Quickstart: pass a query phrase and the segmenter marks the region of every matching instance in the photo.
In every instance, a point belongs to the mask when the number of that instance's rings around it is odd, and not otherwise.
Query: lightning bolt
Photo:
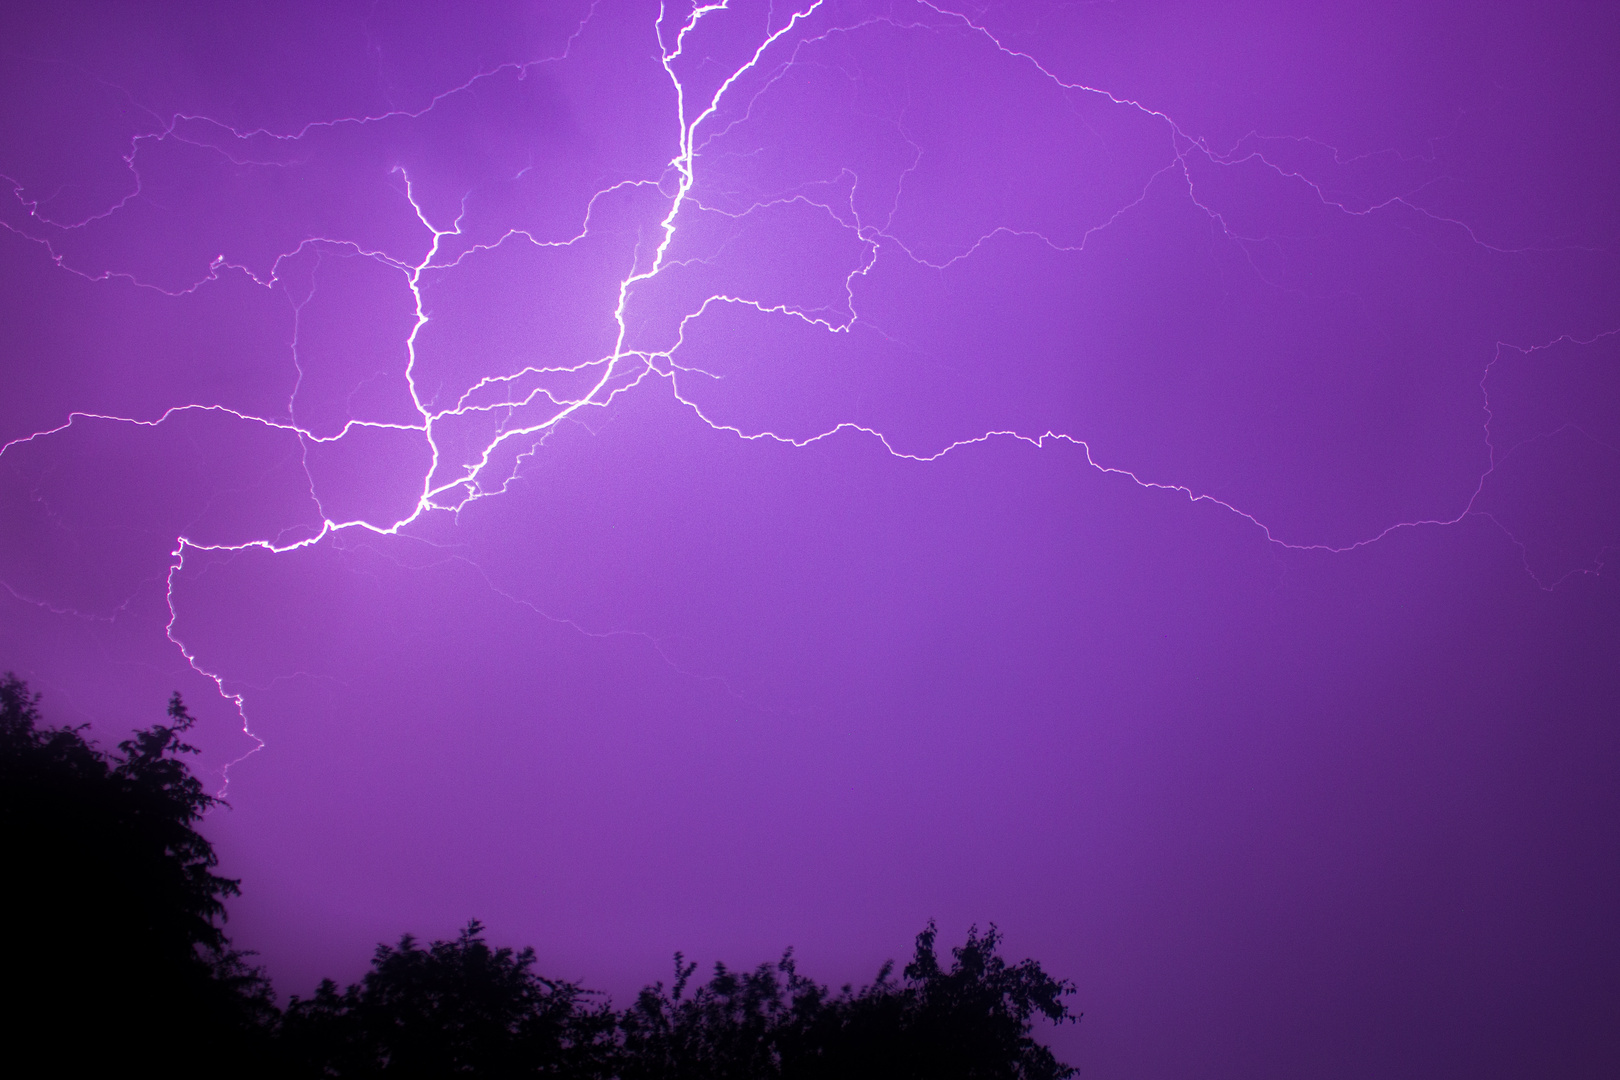
[[[87,421],[157,428],[186,413],[214,413],[295,438],[303,454],[303,473],[317,524],[229,543],[180,533],[165,575],[166,637],[198,674],[210,679],[256,745],[243,693],[207,667],[178,631],[177,578],[191,558],[252,550],[283,554],[326,542],[342,532],[427,540],[411,529],[428,514],[458,516],[472,503],[504,494],[523,466],[562,425],[606,414],[617,398],[648,382],[663,382],[673,398],[714,431],[801,448],[845,433],[876,440],[893,457],[924,464],[994,440],[1078,449],[1088,467],[1143,489],[1209,504],[1249,522],[1267,542],[1287,550],[1344,553],[1373,544],[1403,529],[1451,526],[1482,512],[1476,508],[1489,478],[1505,456],[1490,441],[1491,404],[1485,382],[1504,349],[1537,350],[1555,343],[1499,346],[1480,376],[1482,436],[1490,461],[1461,505],[1415,520],[1395,522],[1345,545],[1287,540],[1250,510],[1193,487],[1104,460],[1080,432],[997,428],[948,442],[924,454],[904,449],[880,427],[844,420],[807,436],[745,427],[717,416],[686,385],[692,380],[717,377],[683,356],[688,328],[719,306],[749,307],[765,317],[795,319],[831,336],[849,335],[863,321],[856,286],[883,258],[903,258],[938,272],[972,259],[995,237],[1033,238],[1054,251],[1073,254],[1135,212],[1161,186],[1171,184],[1246,256],[1255,274],[1280,291],[1292,286],[1270,277],[1252,252],[1275,239],[1247,233],[1200,190],[1199,170],[1258,166],[1346,219],[1413,213],[1496,255],[1524,250],[1492,246],[1467,223],[1428,211],[1421,203],[1422,184],[1355,201],[1331,190],[1276,150],[1314,142],[1253,135],[1226,149],[1195,136],[1162,109],[1106,89],[1061,78],[1035,55],[1009,45],[983,22],[931,0],[851,13],[827,0],[807,0],[778,12],[773,3],[728,68],[695,44],[704,32],[725,21],[736,35],[745,12],[730,0],[694,4],[682,10],[660,2],[648,36],[673,97],[669,137],[675,149],[660,176],[626,176],[606,185],[588,199],[577,230],[571,236],[549,239],[512,227],[493,239],[473,239],[466,230],[469,191],[451,221],[436,220],[408,169],[393,168],[401,198],[425,234],[426,246],[418,258],[360,244],[343,236],[310,236],[276,259],[269,276],[218,255],[199,280],[175,290],[137,279],[123,270],[85,270],[55,247],[55,240],[124,211],[142,195],[137,150],[171,139],[222,153],[244,168],[275,160],[254,147],[295,148],[321,131],[421,118],[499,76],[525,77],[533,68],[566,62],[598,11],[595,5],[556,56],[479,71],[471,79],[435,94],[422,109],[316,121],[292,133],[235,129],[205,116],[177,115],[162,120],[148,108],[154,130],[134,137],[128,157],[134,188],[104,211],[64,225],[45,222],[38,199],[11,180],[23,218],[0,223],[45,247],[58,267],[93,280],[120,278],[173,295],[190,294],[227,274],[244,274],[266,289],[286,288],[285,269],[308,252],[331,251],[373,261],[402,277],[412,301],[402,377],[414,412],[412,420],[356,420],[352,415],[333,433],[299,422],[297,400],[307,374],[292,343],[296,378],[284,416],[263,416],[211,404],[178,404],[151,418],[73,411],[63,422],[0,446],[0,458]],[[826,190],[786,192],[734,209],[704,203],[700,186],[706,151],[745,124],[768,94],[801,65],[826,63],[813,54],[832,41],[877,27],[917,35],[957,35],[975,43],[985,55],[1030,74],[1060,93],[1093,98],[1130,112],[1163,133],[1164,157],[1137,190],[1073,241],[1000,224],[945,257],[934,257],[908,240],[894,224],[907,185],[923,149],[906,135],[912,156],[880,221],[856,207],[861,180],[853,169],[827,180]],[[612,349],[600,357],[552,363],[551,358],[482,375],[443,403],[422,385],[422,333],[432,323],[429,278],[444,279],[470,260],[509,243],[567,249],[597,235],[597,218],[614,199],[654,196],[660,208],[612,291]],[[685,222],[696,212],[739,221],[790,205],[827,216],[862,253],[842,279],[843,307],[817,307],[768,301],[741,291],[712,292],[673,315],[672,344],[656,349],[636,342],[636,297],[656,281],[706,258],[676,258],[675,245]],[[402,514],[379,520],[374,515],[345,515],[328,509],[309,462],[310,451],[361,433],[390,431],[421,440],[429,457],[413,502]],[[446,429],[479,418],[493,424],[482,445],[460,460],[447,448]],[[652,635],[623,630],[597,631],[547,613],[524,600],[500,593],[548,618],[596,636],[635,633],[678,668]],[[576,380],[572,392],[556,389],[562,378]]]

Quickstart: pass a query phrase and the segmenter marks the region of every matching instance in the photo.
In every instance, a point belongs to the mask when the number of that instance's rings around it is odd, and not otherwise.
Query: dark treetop
[[[169,722],[138,732],[114,753],[102,752],[76,729],[41,727],[37,701],[22,682],[9,674],[0,681],[0,853],[8,883],[4,889],[5,1041],[13,1063],[25,1052],[60,1075],[162,1062],[171,1072],[201,1070],[223,1053],[241,1052],[262,1039],[273,1008],[266,984],[231,950],[222,929],[225,898],[237,894],[238,882],[215,874],[216,854],[195,826],[214,800],[180,757],[192,751],[181,736],[194,723],[177,694],[168,705]]]
[[[870,985],[836,992],[798,973],[792,955],[741,973],[718,963],[709,981],[691,988],[695,966],[676,954],[674,982],[646,987],[623,1013],[581,986],[537,975],[535,950],[491,947],[475,920],[456,938],[422,947],[410,935],[376,950],[368,974],[343,991],[330,980],[278,1011],[266,980],[232,949],[220,925],[239,882],[215,874],[216,856],[196,825],[216,800],[190,772],[182,755],[194,752],[180,737],[194,722],[177,694],[169,703],[169,722],[136,733],[113,753],[102,752],[77,729],[42,727],[35,695],[10,674],[0,681],[0,850],[6,870],[3,1053],[44,1075],[151,1074],[348,1078],[547,1077],[611,1080],[1063,1080],[1074,1073],[1033,1037],[1033,1023],[1075,1021],[1064,1000],[1075,989],[1029,960],[1011,965],[998,954],[999,933],[973,930],[942,964],[932,921],[917,937],[912,959],[897,980],[886,963]]]

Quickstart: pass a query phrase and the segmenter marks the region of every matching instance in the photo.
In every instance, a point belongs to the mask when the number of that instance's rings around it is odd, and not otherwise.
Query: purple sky
[[[932,916],[948,939],[995,920],[1010,951],[1076,980],[1083,1023],[1054,1037],[1087,1078],[1614,1077],[1620,1066],[1620,199],[1620,18],[1611,4],[1270,4],[734,2],[703,10],[631,0],[413,5],[362,3],[14,5],[0,19],[0,660],[44,693],[47,716],[116,738],[181,690],[202,720],[203,767],[232,802],[206,825],[243,890],[229,928],[289,993],[360,973],[376,941],[484,920],[497,941],[538,946],[544,971],[624,995],[667,972],[670,952],[751,965],[795,944],[805,970],[829,981],[866,980]]]

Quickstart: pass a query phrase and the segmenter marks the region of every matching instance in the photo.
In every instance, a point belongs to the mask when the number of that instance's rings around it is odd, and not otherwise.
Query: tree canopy
[[[259,1040],[274,1009],[267,985],[230,946],[222,928],[226,898],[237,895],[239,883],[215,873],[216,853],[195,825],[215,803],[181,756],[195,751],[182,738],[194,722],[177,694],[169,701],[168,722],[137,732],[110,754],[99,749],[78,728],[44,727],[39,719],[38,698],[10,674],[0,680],[0,856],[11,883],[3,891],[11,1046],[30,1046],[62,1072],[159,1063],[169,1072],[200,1072],[220,1054],[236,1052]]]
[[[932,921],[916,938],[914,954],[897,981],[886,963],[872,983],[858,990],[846,985],[838,994],[799,973],[790,950],[775,964],[737,973],[718,963],[709,981],[687,994],[694,967],[677,955],[675,978],[667,990],[661,982],[644,990],[620,1020],[626,1052],[623,1080],[754,1080],[759,1077],[792,1080],[881,1077],[897,1080],[1060,1080],[1075,1074],[1033,1037],[1036,1017],[1056,1023],[1078,1020],[1063,1001],[1073,984],[1048,976],[1034,960],[1009,965],[998,953],[1000,935],[993,926],[982,935],[972,928],[964,945],[953,948],[950,966],[942,966],[935,948],[937,930]]]
[[[609,1077],[616,1054],[615,1018],[609,1006],[573,983],[545,979],[534,972],[534,949],[493,948],[484,941],[482,926],[474,920],[454,939],[422,947],[408,934],[395,946],[379,945],[365,978],[341,992],[331,980],[323,981],[310,999],[292,998],[281,1020],[281,1042],[292,1072],[310,1076],[351,1077],[429,1077],[462,1075],[501,1077]]]
[[[476,920],[451,940],[422,945],[410,935],[377,948],[362,980],[341,990],[330,980],[278,1010],[267,980],[232,947],[223,930],[227,899],[239,894],[239,881],[216,874],[217,856],[197,825],[218,802],[190,771],[184,734],[195,722],[177,693],[169,701],[168,718],[103,752],[79,728],[47,727],[27,686],[9,674],[0,680],[0,855],[6,868],[4,1046],[9,1064],[31,1063],[41,1075],[230,1075],[324,1078],[546,1077],[612,1080],[1063,1080],[1075,1074],[1035,1037],[1035,1024],[1073,1022],[1066,1000],[1074,984],[1050,976],[1033,959],[1011,964],[999,955],[1000,933],[975,929],[942,962],[932,921],[922,930],[898,979],[886,963],[869,985],[835,991],[799,973],[792,953],[744,972],[717,963],[709,980],[694,985],[695,966],[676,953],[673,981],[647,986],[623,1012],[578,984],[540,976],[535,950],[490,946]]]

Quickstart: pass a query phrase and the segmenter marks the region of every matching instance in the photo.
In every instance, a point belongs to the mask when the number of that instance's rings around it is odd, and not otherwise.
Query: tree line
[[[475,920],[452,939],[423,944],[410,935],[377,948],[365,976],[343,989],[331,980],[280,1007],[267,976],[225,936],[226,900],[239,894],[239,881],[216,874],[217,856],[196,825],[218,801],[190,771],[185,734],[196,722],[175,693],[166,719],[104,752],[78,728],[46,726],[28,686],[9,673],[0,682],[0,839],[5,877],[3,1052],[17,1075],[151,1075],[322,1078],[558,1077],[585,1080],[1059,1080],[1075,1074],[1034,1036],[1036,1021],[1075,1022],[1065,1000],[1075,988],[1029,960],[1011,964],[999,954],[999,933],[974,930],[942,959],[933,923],[923,929],[899,975],[886,963],[869,985],[833,990],[798,972],[791,952],[748,971],[716,964],[707,981],[678,953],[671,979],[647,987],[623,1010],[579,984],[538,974],[535,950],[492,946]]]

